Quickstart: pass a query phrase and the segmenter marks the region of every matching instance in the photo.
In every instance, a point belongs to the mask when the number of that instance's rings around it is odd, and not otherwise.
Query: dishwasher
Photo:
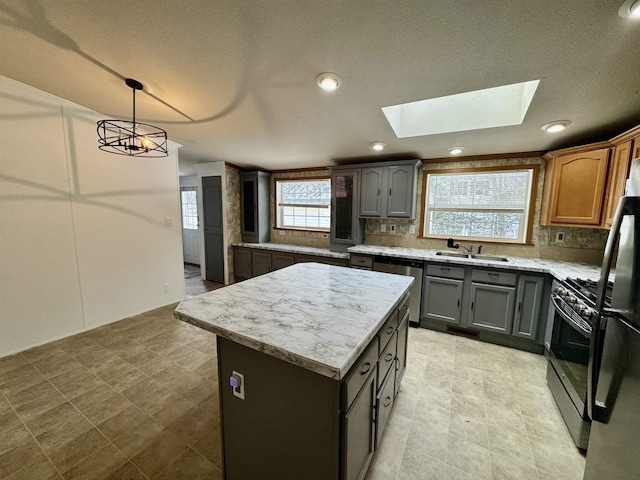
[[[414,282],[410,289],[410,312],[409,317],[410,325],[415,327],[419,326],[420,318],[421,301],[424,263],[422,261],[402,259],[382,256],[376,256],[373,265],[373,270],[376,271],[410,276],[414,277]]]

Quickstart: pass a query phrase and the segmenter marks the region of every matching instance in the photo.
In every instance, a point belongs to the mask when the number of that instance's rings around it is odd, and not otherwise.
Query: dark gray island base
[[[300,264],[184,301],[176,310],[175,317],[217,333],[221,426],[224,478],[228,480],[264,479],[283,480],[355,480],[364,478],[398,393],[406,365],[410,277],[371,272],[355,274],[348,268],[315,264]],[[247,305],[248,298],[254,298],[254,306]],[[230,384],[232,378],[237,387]]]

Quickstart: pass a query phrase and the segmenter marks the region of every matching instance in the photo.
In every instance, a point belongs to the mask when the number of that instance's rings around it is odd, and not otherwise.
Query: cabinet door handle
[[[458,297],[457,303],[457,307],[459,310],[460,306],[460,300]]]
[[[474,303],[472,300],[470,307],[470,308],[472,311],[474,307]]]
[[[380,188],[378,188],[378,192],[377,195],[380,196]]]
[[[388,353],[385,357],[385,361],[388,362],[392,361],[394,357],[395,356],[391,353]]]
[[[391,403],[391,397],[389,396],[387,396],[384,401],[384,405],[385,409],[387,406],[388,408]]]
[[[522,303],[523,302],[520,302],[518,303],[518,307],[517,311],[519,312],[521,311]]]
[[[400,360],[397,356],[395,359],[395,369],[396,371],[399,370],[400,366]]]
[[[362,374],[360,375],[364,375],[369,372],[371,368],[371,364],[370,362],[366,362],[363,366],[363,368],[360,373]]]

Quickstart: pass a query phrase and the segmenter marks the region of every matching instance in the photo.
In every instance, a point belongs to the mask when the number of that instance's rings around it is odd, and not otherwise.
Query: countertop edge
[[[349,253],[332,252],[328,249],[317,247],[311,247],[296,245],[269,243],[255,243],[237,242],[232,244],[233,247],[257,249],[294,253],[319,256],[331,258],[342,259],[348,260],[350,256]]]

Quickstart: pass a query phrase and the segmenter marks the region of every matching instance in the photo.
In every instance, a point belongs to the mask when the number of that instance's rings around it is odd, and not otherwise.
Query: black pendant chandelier
[[[99,149],[111,153],[129,156],[138,156],[152,158],[166,157],[168,153],[167,146],[167,134],[165,130],[145,123],[136,122],[135,97],[136,90],[142,90],[144,85],[136,80],[127,78],[124,83],[131,88],[133,93],[133,116],[132,121],[108,119],[97,122],[97,131],[99,139]]]

